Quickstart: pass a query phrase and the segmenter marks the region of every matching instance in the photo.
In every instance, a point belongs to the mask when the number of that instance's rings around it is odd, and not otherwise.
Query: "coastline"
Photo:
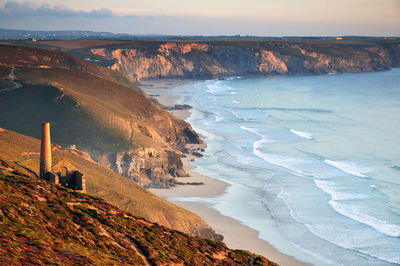
[[[266,241],[258,237],[259,232],[244,225],[234,219],[221,214],[211,206],[211,200],[223,194],[230,185],[228,183],[194,172],[195,167],[190,162],[197,157],[191,155],[187,155],[182,159],[185,170],[189,173],[190,177],[177,178],[178,181],[185,182],[201,182],[205,185],[179,185],[175,187],[167,189],[150,189],[150,191],[163,198],[177,205],[193,212],[200,216],[204,221],[218,233],[224,236],[223,242],[230,248],[247,250],[263,256],[272,261],[281,265],[310,265],[291,256],[282,253]],[[170,94],[173,88],[184,84],[191,81],[175,80],[157,80],[155,81],[147,81],[143,84],[139,85],[150,97],[155,99],[161,104],[168,107],[173,107],[180,98]],[[171,110],[170,112],[176,116],[184,120],[191,116],[190,110]],[[194,148],[205,148],[205,145],[190,145]]]

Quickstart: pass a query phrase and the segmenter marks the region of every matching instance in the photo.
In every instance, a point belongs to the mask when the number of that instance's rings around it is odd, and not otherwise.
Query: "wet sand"
[[[238,221],[232,218],[222,215],[212,207],[210,203],[201,199],[213,198],[223,194],[229,184],[224,182],[195,172],[195,168],[190,162],[196,156],[188,155],[183,161],[185,170],[189,173],[190,177],[177,178],[177,181],[186,182],[201,182],[205,184],[201,185],[181,185],[168,189],[149,189],[155,194],[197,214],[218,233],[224,235],[224,241],[228,247],[235,249],[244,249],[264,256],[270,260],[282,265],[296,266],[299,265],[309,265],[279,251],[267,242],[258,237],[258,232],[242,224]],[[162,105],[170,107],[174,106],[179,97],[170,94],[173,87],[183,85],[183,81],[178,80],[175,84],[173,80],[158,80],[153,83],[149,81],[144,85],[138,85],[151,97],[157,99]],[[171,110],[173,114],[182,119],[187,119],[190,115],[190,109],[188,110]],[[173,200],[173,197],[186,197],[191,198],[190,201]],[[206,148],[205,145],[189,145],[193,149],[199,148],[201,149]],[[198,202],[195,198],[199,198]]]

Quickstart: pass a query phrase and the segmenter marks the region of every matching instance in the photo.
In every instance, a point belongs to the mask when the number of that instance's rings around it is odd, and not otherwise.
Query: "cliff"
[[[53,171],[57,172],[57,168],[59,164],[69,167],[69,170],[73,169],[77,169],[85,176],[86,182],[87,193],[101,198],[116,206],[137,216],[143,217],[150,221],[191,235],[218,241],[222,241],[222,236],[217,234],[197,215],[158,197],[152,193],[138,185],[131,180],[118,174],[111,170],[93,161],[87,153],[80,151],[74,148],[68,149],[64,149],[58,145],[52,145],[53,161]],[[0,128],[0,161],[7,162],[20,172],[30,176],[38,176],[40,159],[39,157],[40,147],[40,140]]]
[[[139,81],[144,79],[165,78],[213,78],[232,75],[265,75],[278,74],[301,75],[331,73],[356,72],[378,71],[400,66],[400,40],[391,41],[382,39],[365,40],[349,40],[337,41],[329,40],[303,41],[299,40],[265,41],[216,41],[210,42],[206,41],[200,42],[154,42],[146,46],[145,43],[118,44],[99,47],[86,48],[90,53],[114,60],[114,64],[109,68],[127,74],[132,81]]]
[[[228,249],[222,242],[215,242],[187,235],[183,233],[160,226],[121,210],[99,198],[79,193],[63,187],[25,176],[14,169],[10,165],[0,162],[0,259],[2,265],[37,265],[50,264],[83,265],[258,265],[277,265],[262,257],[246,251]]]
[[[115,72],[66,54],[37,48],[6,45],[0,45],[0,110],[2,114],[0,121],[2,127],[27,135],[38,138],[40,133],[40,124],[44,121],[50,121],[53,127],[52,138],[54,143],[67,147],[73,145],[89,154],[93,160],[143,185],[164,187],[174,183],[174,177],[187,175],[182,167],[181,157],[184,156],[181,151],[186,143],[200,143],[201,141],[189,124],[177,118],[147,99],[143,92]]]
[[[118,174],[111,170],[93,161],[87,153],[78,150],[74,148],[66,150],[58,145],[53,145],[53,165],[55,169],[60,161],[77,169],[85,176],[86,182],[87,193],[91,195],[99,197],[122,209],[138,216],[143,217],[150,221],[188,234],[218,241],[222,240],[222,236],[217,234],[199,217],[193,213],[186,210],[158,197],[147,190],[136,184],[131,180]],[[17,170],[24,173],[25,175],[38,176],[39,172],[39,164],[40,140],[0,128],[0,160],[12,163],[17,162],[15,166]]]

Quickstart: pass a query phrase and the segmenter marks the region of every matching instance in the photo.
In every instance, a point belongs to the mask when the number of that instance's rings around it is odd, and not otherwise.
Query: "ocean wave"
[[[318,188],[330,195],[332,200],[347,200],[360,199],[364,199],[368,198],[366,195],[358,193],[352,193],[340,192],[335,190],[335,186],[333,182],[324,180],[315,179],[314,182]]]
[[[296,244],[294,244],[297,248],[308,254],[309,254],[314,257],[321,261],[325,262],[326,264],[331,265],[337,264],[337,262],[325,257],[326,256],[321,255],[319,252],[314,250],[312,251],[306,249],[301,247],[300,245]]]
[[[333,111],[329,110],[322,109],[306,108],[286,108],[274,107],[272,108],[265,108],[266,110],[281,111],[299,112],[320,113],[333,113]]]
[[[358,206],[341,203],[334,200],[330,200],[329,203],[337,212],[345,216],[361,223],[367,225],[371,227],[377,231],[391,237],[400,237],[400,226],[398,225],[392,224],[388,222],[366,214],[362,213]]]
[[[360,177],[366,178],[367,177],[365,174],[372,171],[372,169],[371,168],[359,165],[353,162],[347,161],[335,161],[327,159],[323,160],[328,164],[344,172],[355,176]]]
[[[233,107],[228,109],[235,117],[241,120],[248,121],[252,121],[265,117],[266,114],[261,110],[257,109],[241,108],[235,108]]]
[[[209,96],[208,99],[211,100],[214,105],[217,105],[217,99],[214,97]]]
[[[313,225],[305,223],[305,225],[310,232],[318,237],[327,241],[332,244],[345,249],[352,250],[359,252],[380,260],[383,262],[399,264],[400,262],[399,258],[397,257],[395,252],[391,251],[387,251],[385,255],[375,249],[371,250],[363,249],[362,247],[364,244],[369,242],[368,239],[362,239],[357,236],[358,243],[355,244],[348,241],[352,238],[346,239],[339,239],[336,237],[338,233],[336,229],[333,234],[327,234],[327,230],[326,230],[325,226],[317,225]],[[346,228],[341,228],[341,235],[346,235],[352,231],[346,231]],[[392,250],[395,249],[395,247],[392,247]]]
[[[244,118],[240,116],[237,112],[231,109],[228,110],[238,119],[243,120],[244,120]]]
[[[292,171],[302,176],[313,177],[314,177],[312,174],[304,171],[293,166],[300,163],[300,160],[298,159],[282,156],[272,154],[264,153],[258,150],[258,147],[261,146],[260,143],[255,142],[254,145],[253,153],[257,156],[261,158],[268,163],[282,167]]]
[[[397,170],[399,170],[400,172],[400,166],[396,165],[392,165],[391,168]]]
[[[241,125],[240,128],[246,131],[250,132],[259,136],[263,138],[264,139],[266,139],[266,137],[259,133],[258,130],[259,129],[250,128]]]
[[[309,139],[313,139],[314,134],[309,132],[299,131],[294,129],[290,129],[290,133],[291,132],[296,135],[303,138]]]
[[[271,164],[279,166],[285,168],[294,172],[301,176],[314,177],[311,173],[306,172],[300,169],[294,167],[294,165],[299,164],[303,162],[303,160],[274,154],[264,153],[259,150],[263,144],[268,143],[275,142],[268,139],[263,135],[259,133],[256,129],[249,128],[244,126],[240,126],[242,129],[255,134],[261,137],[261,139],[254,142],[253,145],[253,154],[267,162]]]
[[[230,76],[232,77],[228,77],[224,78],[225,80],[230,81],[237,79],[242,79],[242,77],[240,76]]]
[[[216,112],[214,113],[215,115],[215,121],[218,122],[223,120],[224,119],[220,113]]]
[[[206,91],[214,95],[215,95],[219,92],[225,91],[227,89],[223,86],[219,85],[220,83],[220,81],[217,81],[211,84],[208,84],[206,85],[207,89]]]
[[[295,213],[295,209],[291,207],[291,206],[286,198],[288,195],[288,193],[284,190],[284,186],[282,185],[280,189],[280,191],[278,195],[277,196],[282,199],[282,200],[288,209],[291,217],[297,222],[301,224],[305,223],[299,219]]]
[[[229,109],[229,110],[237,119],[245,121],[250,121],[254,119],[255,118],[247,118],[242,116],[232,109]]]
[[[236,104],[240,104],[240,102],[235,100],[231,101]]]

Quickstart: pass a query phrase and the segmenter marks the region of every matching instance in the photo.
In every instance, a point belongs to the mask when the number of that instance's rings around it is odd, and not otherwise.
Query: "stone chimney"
[[[42,179],[46,179],[46,173],[51,172],[52,164],[51,144],[50,135],[50,124],[51,123],[47,122],[42,124],[42,133],[41,142],[40,163],[40,178]]]

